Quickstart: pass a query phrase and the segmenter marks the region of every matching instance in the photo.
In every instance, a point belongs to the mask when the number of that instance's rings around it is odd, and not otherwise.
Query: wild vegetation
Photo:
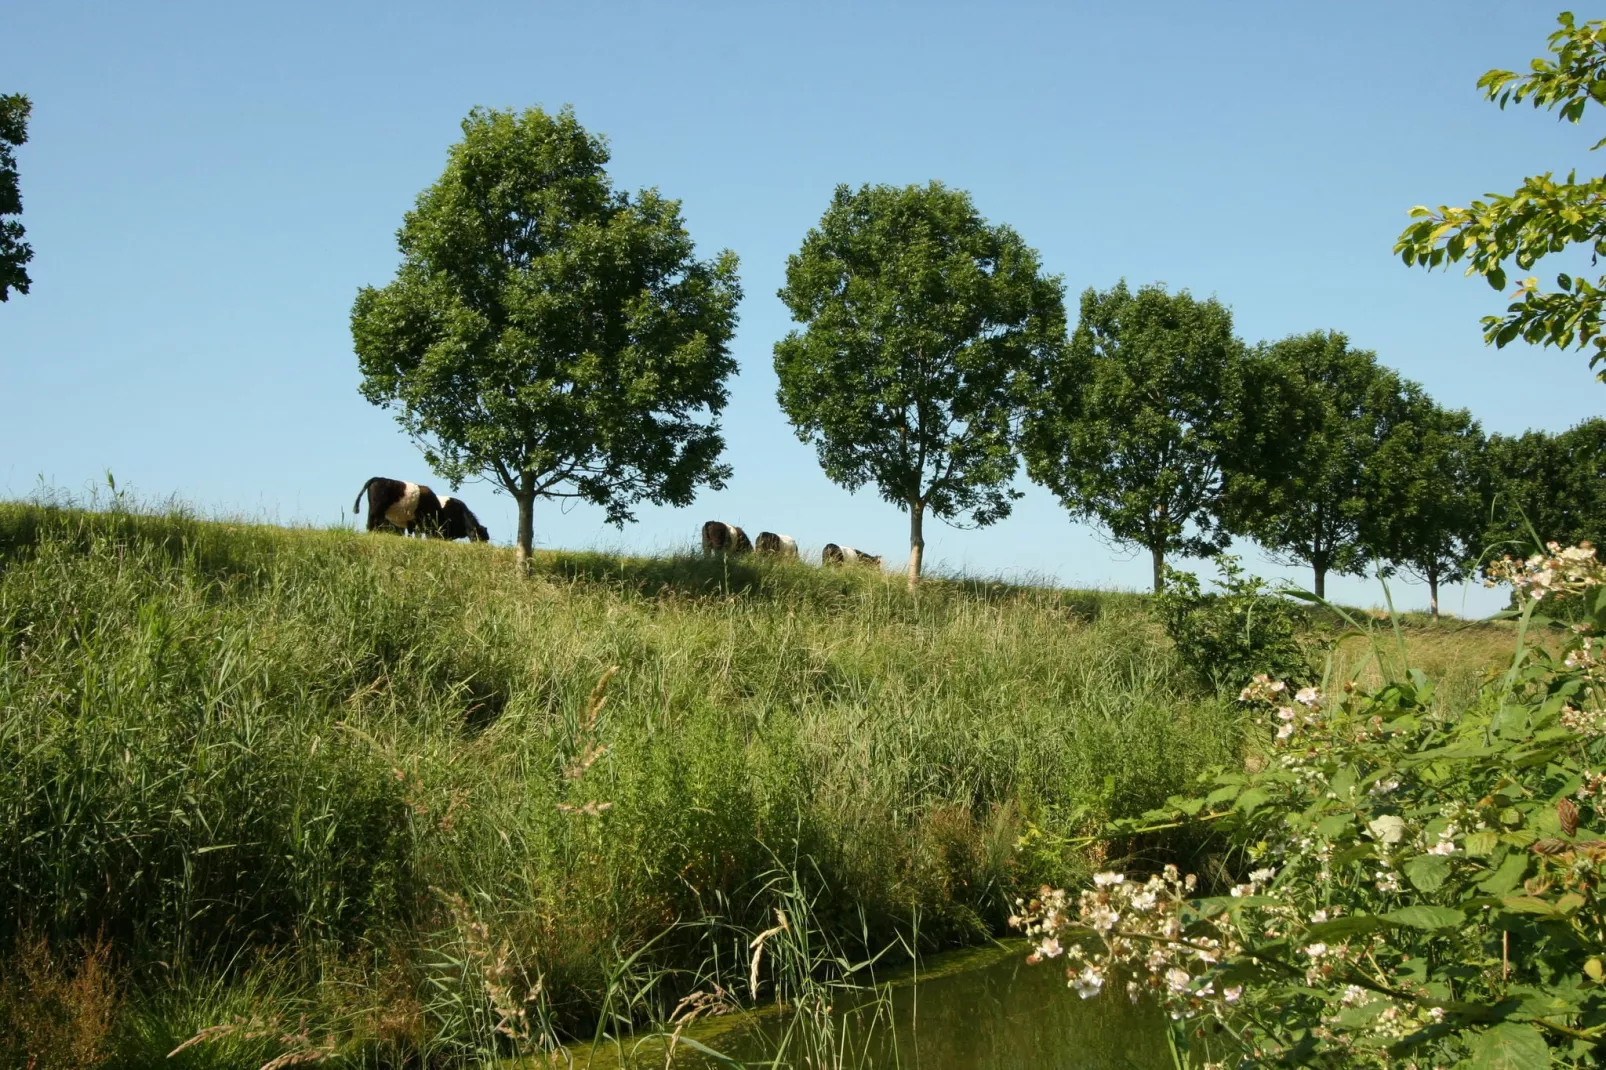
[[[200,521],[183,513],[0,505],[0,820],[5,976],[44,979],[0,989],[0,1030],[35,1039],[7,1046],[19,1066],[83,1065],[87,1049],[112,1066],[164,1065],[253,1067],[296,1052],[353,1063],[444,1062],[665,1016],[698,984],[767,999],[775,981],[764,958],[752,991],[750,940],[801,894],[819,932],[864,954],[902,943],[931,950],[999,932],[1014,888],[1086,874],[1083,852],[1015,846],[1029,828],[1069,837],[1095,814],[1141,814],[1239,750],[1239,719],[1230,702],[1191,688],[1141,598],[936,578],[916,595],[879,573],[691,557],[634,559],[592,554],[538,554],[530,581],[519,580],[504,550],[396,538]]]

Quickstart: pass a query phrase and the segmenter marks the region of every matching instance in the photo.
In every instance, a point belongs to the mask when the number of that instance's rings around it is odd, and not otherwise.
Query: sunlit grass
[[[760,561],[543,552],[531,581],[516,579],[509,550],[202,520],[183,513],[0,504],[0,871],[10,892],[0,913],[0,948],[44,938],[69,962],[84,941],[106,941],[122,995],[107,1046],[113,1065],[147,1065],[203,1027],[236,1025],[186,1049],[168,1065],[242,1065],[332,1037],[342,1057],[375,1064],[470,1055],[587,1034],[610,1017],[665,1018],[693,983],[745,990],[749,963],[738,938],[773,925],[777,871],[807,883],[814,926],[846,955],[916,941],[929,951],[1000,933],[1013,890],[1079,878],[1087,858],[1015,845],[1029,825],[1066,836],[1082,831],[1088,812],[1139,813],[1239,751],[1238,715],[1229,703],[1192,693],[1140,596],[935,578],[913,596],[899,577]],[[1450,629],[1413,632],[1410,642],[1472,672],[1483,646]],[[599,708],[592,689],[616,665]]]

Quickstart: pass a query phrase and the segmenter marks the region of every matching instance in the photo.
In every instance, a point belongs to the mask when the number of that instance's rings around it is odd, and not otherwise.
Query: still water
[[[807,1052],[787,1039],[788,1017],[775,1012],[735,1016],[698,1023],[684,1035],[746,1066],[937,1070],[1116,1070],[1168,1070],[1173,1066],[1159,1012],[1150,1003],[1134,1007],[1118,989],[1084,1001],[1065,985],[1063,970],[1055,965],[1026,966],[1023,945],[938,956],[916,976],[903,975],[880,990],[880,998],[833,1014],[831,1050]],[[589,1070],[629,1067],[665,1066],[667,1052],[662,1039],[612,1045],[574,1063]],[[670,1062],[676,1068],[732,1067],[731,1062],[698,1053],[681,1042]]]

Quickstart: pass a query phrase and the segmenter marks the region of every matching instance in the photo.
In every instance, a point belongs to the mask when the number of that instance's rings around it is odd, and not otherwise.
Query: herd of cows
[[[794,537],[762,531],[753,542],[741,528],[721,521],[708,521],[702,527],[702,551],[704,555],[717,554],[737,554],[747,552],[768,553],[783,557],[797,558],[799,552]],[[822,550],[822,562],[826,565],[858,564],[879,568],[883,557],[833,543],[827,543]]]
[[[369,479],[358,493],[352,512],[359,513],[364,495],[368,498],[367,531],[392,530],[429,537],[489,542],[490,534],[464,502],[456,498],[439,496],[430,488],[421,484],[375,476]],[[704,555],[754,552],[796,559],[799,547],[791,536],[762,531],[755,542],[739,527],[719,521],[708,521],[702,527],[702,551]],[[821,550],[824,565],[860,564],[880,568],[883,557],[829,542]]]

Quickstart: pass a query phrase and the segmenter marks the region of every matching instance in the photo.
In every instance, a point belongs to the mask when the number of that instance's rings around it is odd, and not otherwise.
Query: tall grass
[[[209,1026],[215,1031],[170,1059],[170,1066],[251,1065],[297,1050],[359,1063],[446,1062],[588,1034],[608,1014],[665,1019],[710,958],[707,918],[753,934],[774,924],[776,859],[793,859],[819,931],[849,958],[915,938],[927,949],[973,942],[999,930],[1011,891],[1076,878],[1086,858],[1014,849],[1027,825],[1071,835],[1092,807],[1117,816],[1150,807],[1238,749],[1236,714],[1223,703],[1184,692],[1172,654],[1137,597],[935,579],[913,595],[895,578],[782,563],[547,553],[523,582],[504,551],[358,534],[209,522],[184,514],[0,503],[0,951],[13,956],[55,950],[67,991],[75,969],[116,975],[103,1058],[108,1065],[146,1065]],[[745,990],[750,958],[718,958],[724,988]]]

